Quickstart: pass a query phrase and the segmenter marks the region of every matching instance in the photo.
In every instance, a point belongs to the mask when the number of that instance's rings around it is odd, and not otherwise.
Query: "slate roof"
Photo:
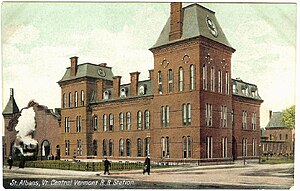
[[[232,79],[232,94],[238,96],[249,98],[257,100],[262,100],[258,93],[258,89],[256,85],[245,82],[240,79]]]
[[[76,76],[70,76],[70,67],[68,67],[63,77],[58,83],[67,81],[81,78],[86,77],[103,79],[112,81],[113,74],[111,68],[109,67],[105,67],[94,64],[88,63],[82,63],[84,64],[79,64],[77,67],[77,71]],[[100,76],[98,72],[99,68],[100,69],[104,71],[106,75],[104,76]]]
[[[283,124],[282,120],[283,114],[282,112],[273,112],[271,118],[268,123],[266,127],[267,128],[283,128],[287,127]]]
[[[17,105],[13,95],[11,95],[9,100],[2,114],[5,115],[19,113],[19,109]]]
[[[183,31],[182,36],[179,40],[169,41],[170,23],[170,16],[164,27],[158,39],[154,45],[150,49],[156,48],[165,45],[197,37],[202,36],[220,43],[228,47],[233,48],[228,41],[222,29],[215,16],[215,12],[212,11],[196,3],[183,8],[182,12],[183,20],[183,24],[182,28]],[[212,35],[206,23],[207,17],[208,17],[212,20],[216,27],[218,34],[216,37]]]

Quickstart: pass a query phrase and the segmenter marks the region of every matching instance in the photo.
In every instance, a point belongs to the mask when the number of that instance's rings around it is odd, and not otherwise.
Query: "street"
[[[152,169],[151,175],[143,175],[142,170],[122,171],[112,171],[110,175],[103,175],[103,172],[94,172],[74,171],[51,169],[28,168],[22,169],[15,167],[10,171],[6,166],[3,171],[3,184],[4,188],[14,189],[27,188],[32,188],[36,189],[43,188],[52,189],[65,188],[69,189],[73,188],[88,189],[118,189],[122,188],[131,189],[141,189],[145,188],[160,189],[249,189],[288,189],[294,185],[294,164],[263,165],[255,164],[240,165],[242,164],[234,164],[232,165],[189,166],[174,167],[159,169]]]

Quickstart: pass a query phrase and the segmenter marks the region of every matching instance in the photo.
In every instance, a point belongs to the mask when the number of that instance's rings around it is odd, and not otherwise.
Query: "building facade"
[[[258,146],[260,142],[260,115],[259,111],[262,100],[258,94],[257,86],[240,80],[231,78],[231,58],[235,50],[229,43],[218,22],[214,12],[202,6],[195,4],[182,8],[182,3],[171,3],[170,16],[157,41],[150,49],[154,58],[154,68],[149,71],[149,80],[139,80],[139,72],[130,72],[130,84],[121,84],[122,76],[114,76],[111,67],[104,63],[98,65],[89,63],[78,64],[78,57],[71,57],[71,62],[64,75],[58,83],[61,88],[61,121],[59,138],[60,158],[65,160],[72,159],[97,159],[101,160],[105,157],[118,161],[142,161],[145,157],[150,155],[153,161],[171,162],[175,161],[198,162],[228,161],[244,158],[258,158]]]

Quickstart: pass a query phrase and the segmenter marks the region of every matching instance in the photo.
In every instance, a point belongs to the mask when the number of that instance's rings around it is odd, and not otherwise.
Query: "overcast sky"
[[[25,107],[31,98],[50,108],[60,107],[60,87],[56,82],[62,78],[66,68],[70,66],[69,58],[73,56],[79,56],[79,63],[87,62],[97,64],[105,62],[113,68],[114,75],[122,75],[122,83],[129,83],[129,73],[137,70],[141,72],[141,79],[148,79],[148,70],[153,68],[153,54],[148,50],[156,41],[169,15],[169,3],[27,3],[10,3],[4,2],[2,6],[2,48],[3,108],[9,99],[9,88],[13,87],[15,91],[15,98],[19,108]],[[224,3],[220,4],[212,3],[199,3],[216,12],[216,16],[229,42],[236,50],[232,58],[232,78],[240,77],[244,81],[258,85],[260,97],[265,101],[261,107],[261,126],[265,127],[268,121],[268,110],[280,111],[295,104],[295,72],[296,38],[296,4],[250,4]],[[184,2],[184,6],[189,4]]]

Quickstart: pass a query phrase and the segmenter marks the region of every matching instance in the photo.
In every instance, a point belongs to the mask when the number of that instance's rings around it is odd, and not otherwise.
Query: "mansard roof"
[[[7,115],[19,113],[19,109],[17,105],[13,95],[11,95],[9,100],[2,114],[5,115]]]
[[[86,77],[103,79],[112,81],[113,74],[111,68],[111,67],[102,66],[90,63],[82,63],[84,64],[79,64],[77,67],[77,71],[75,76],[71,76],[70,73],[71,68],[69,66],[67,69],[63,77],[58,83],[81,78]]]
[[[256,85],[242,81],[242,80],[238,78],[236,79],[232,79],[232,94],[234,95],[243,97],[253,99],[262,101],[262,100],[258,93],[258,89]]]
[[[225,35],[216,17],[214,12],[202,6],[195,3],[186,7],[182,8],[183,14],[182,36],[179,40],[169,41],[170,25],[170,16],[164,27],[158,39],[154,45],[149,49],[153,49],[162,46],[181,41],[193,38],[202,36],[211,40],[215,41],[224,45],[228,47],[233,48],[230,44]],[[212,20],[216,27],[218,33],[215,37],[210,31],[207,24],[207,17]]]
[[[282,120],[283,114],[282,112],[273,112],[271,117],[266,127],[267,129],[274,128],[285,128],[287,127],[283,124]]]

